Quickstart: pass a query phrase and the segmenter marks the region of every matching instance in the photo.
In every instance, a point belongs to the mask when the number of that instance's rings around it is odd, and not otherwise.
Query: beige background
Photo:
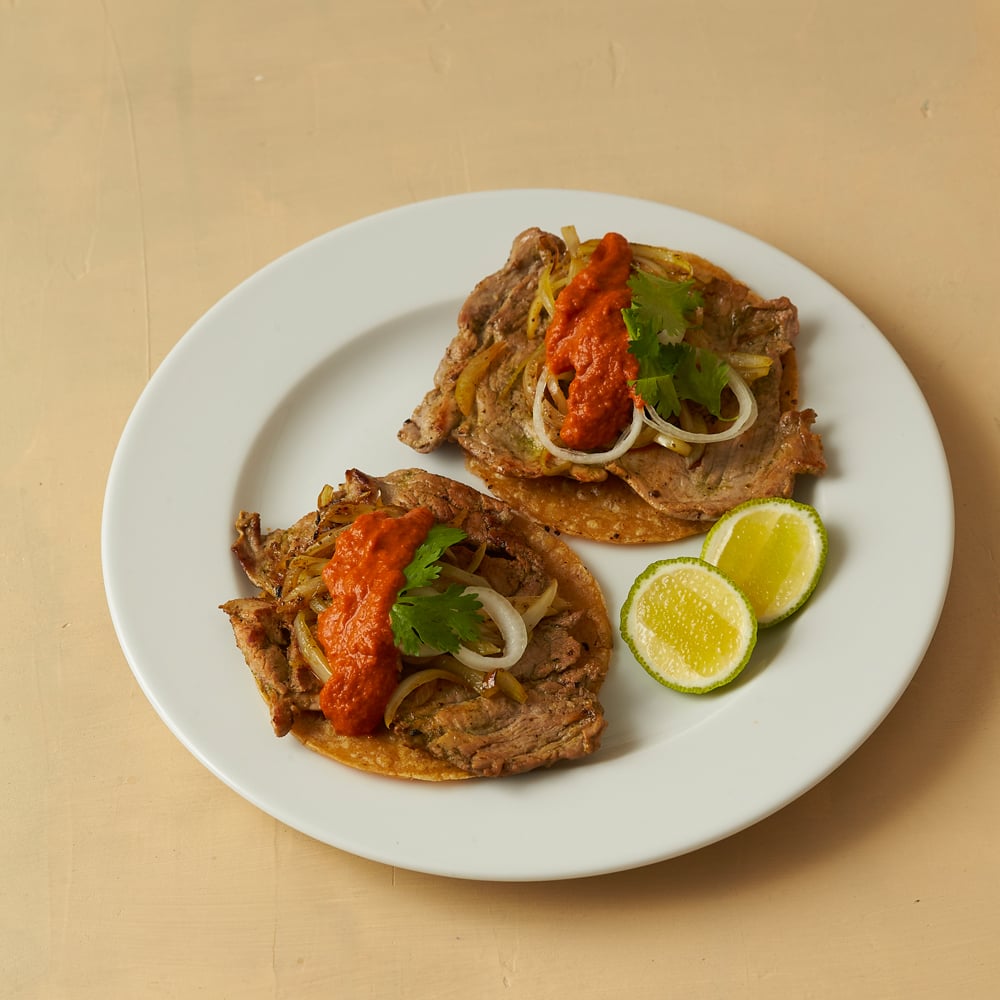
[[[0,581],[6,629],[0,738],[0,995],[19,998],[194,997],[679,998],[993,997],[1000,994],[998,604],[998,347],[996,277],[1000,254],[1000,8],[990,0],[926,4],[897,0],[562,3],[274,0],[4,0],[0,5],[0,514],[5,531]],[[912,369],[936,417],[952,464],[957,516],[955,573],[940,627],[916,679],[886,722],[839,771],[779,814],[720,844],[644,870],[576,882],[520,886],[454,882],[392,869],[329,849],[274,821],[224,787],[171,736],[138,689],[115,640],[102,591],[99,528],[105,478],[120,431],[150,374],[201,312],[257,268],[313,236],[372,212],[452,192],[522,186],[565,186],[647,197],[718,218],[782,248],[833,282],[873,319]],[[150,530],[150,572],[169,536]]]

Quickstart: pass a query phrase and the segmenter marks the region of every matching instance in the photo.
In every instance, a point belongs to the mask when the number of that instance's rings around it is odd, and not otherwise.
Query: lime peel
[[[651,676],[665,686],[687,693],[704,693],[729,683],[744,669],[756,644],[757,622],[752,607],[742,592],[722,571],[704,560],[693,557],[680,557],[654,562],[635,580],[620,611],[620,631],[636,659]]]
[[[786,619],[802,607],[813,593],[824,568],[828,549],[828,535],[818,512],[809,505],[785,498],[761,498],[748,501],[732,509],[720,518],[707,534],[702,547],[701,557],[727,575],[745,594],[754,610],[760,627],[766,628]]]

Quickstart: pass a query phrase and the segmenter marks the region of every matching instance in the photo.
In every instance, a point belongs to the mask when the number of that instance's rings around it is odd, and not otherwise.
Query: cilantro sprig
[[[728,366],[710,351],[685,343],[683,337],[692,324],[688,317],[703,301],[692,280],[674,281],[637,270],[630,278],[629,285],[632,292],[632,305],[622,311],[629,339],[629,349],[638,362],[638,377],[630,383],[638,396],[666,420],[680,413],[682,400],[687,400],[702,405],[715,417],[721,417],[721,394],[728,381]]]
[[[424,644],[444,652],[454,653],[462,642],[468,642],[476,638],[482,619],[478,612],[482,605],[477,597],[455,583],[442,590],[431,593],[413,593],[431,585],[439,578],[441,571],[440,558],[448,548],[466,538],[465,532],[452,526],[435,524],[404,570],[406,581],[390,611],[390,619],[396,646],[406,655],[418,655]]]

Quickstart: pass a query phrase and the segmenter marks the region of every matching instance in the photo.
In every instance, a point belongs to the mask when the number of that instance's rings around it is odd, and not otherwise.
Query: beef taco
[[[593,576],[563,541],[504,502],[449,479],[410,468],[377,478],[352,469],[339,489],[324,487],[315,509],[290,527],[262,533],[259,513],[240,513],[233,552],[259,593],[224,603],[238,645],[268,707],[275,735],[292,734],[309,748],[355,768],[403,778],[441,780],[512,775],[587,756],[597,750],[606,722],[598,695],[609,665],[612,635],[603,595]]]
[[[722,269],[693,254],[631,243],[616,233],[581,243],[571,227],[560,237],[535,228],[518,235],[504,267],[478,284],[460,310],[457,330],[437,368],[431,388],[398,433],[401,441],[423,454],[451,441],[465,450],[467,465],[496,495],[549,526],[581,537],[622,543],[669,541],[706,530],[724,512],[753,497],[791,496],[797,475],[821,473],[825,467],[820,437],[812,431],[815,411],[798,407],[799,384],[794,342],[799,330],[797,310],[787,298],[766,300]]]

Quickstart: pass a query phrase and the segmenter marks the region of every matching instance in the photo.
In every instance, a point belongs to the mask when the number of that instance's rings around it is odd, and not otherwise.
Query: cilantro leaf
[[[425,539],[416,550],[412,560],[405,568],[406,588],[425,586],[437,579],[440,574],[440,567],[437,562],[447,549],[467,537],[464,531],[459,528],[443,524],[435,524],[430,529]]]
[[[644,362],[655,362],[663,345],[659,338],[655,324],[643,321],[636,306],[621,310],[629,340],[629,351],[639,360],[640,365]]]
[[[478,612],[481,604],[476,596],[465,592],[463,587],[453,583],[442,591],[420,592],[439,578],[441,571],[440,558],[448,548],[468,537],[460,528],[435,523],[415,552],[410,562],[404,569],[405,583],[390,610],[390,618],[395,644],[405,655],[418,655],[423,644],[445,652],[454,653],[461,643],[475,639],[482,619]]]
[[[680,400],[674,377],[681,363],[686,345],[680,344],[661,344],[654,334],[645,338],[646,344],[641,348],[642,354],[638,356],[639,366],[638,376],[633,385],[636,392],[644,403],[664,415],[680,412]]]
[[[406,655],[418,655],[423,644],[445,652],[454,653],[462,642],[469,642],[476,638],[482,620],[478,612],[481,605],[477,597],[456,584],[451,584],[442,592],[418,595],[401,593],[389,613],[396,645]]]
[[[729,382],[728,366],[709,350],[690,348],[685,354],[679,365],[674,379],[678,394],[684,398],[700,403],[716,418],[721,417],[721,392]],[[678,346],[689,347],[686,343]]]
[[[711,352],[684,342],[683,337],[691,325],[687,315],[700,306],[703,300],[692,280],[677,282],[637,270],[630,278],[629,286],[632,291],[632,305],[622,312],[629,338],[629,351],[638,361],[638,376],[631,384],[637,396],[666,419],[680,413],[682,399],[703,405],[715,418],[721,414],[721,392],[728,382],[728,366]]]
[[[695,287],[693,280],[675,281],[657,276],[643,271],[635,271],[627,282],[632,292],[632,304],[628,311],[632,314],[636,326],[645,330],[651,330],[653,335],[658,337],[662,331],[670,341],[680,341],[690,324],[687,319],[687,314],[702,305],[702,297]]]

